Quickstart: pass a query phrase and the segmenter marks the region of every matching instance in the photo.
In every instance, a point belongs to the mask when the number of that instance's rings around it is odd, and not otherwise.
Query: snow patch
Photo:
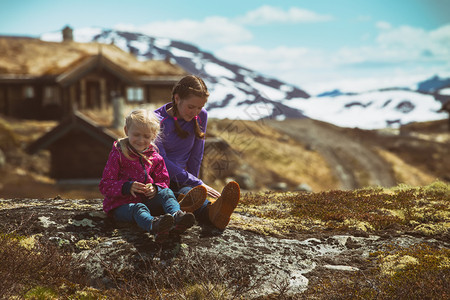
[[[204,65],[204,70],[210,75],[216,77],[226,77],[232,79],[236,77],[236,74],[228,69],[220,65],[211,63],[208,63]]]

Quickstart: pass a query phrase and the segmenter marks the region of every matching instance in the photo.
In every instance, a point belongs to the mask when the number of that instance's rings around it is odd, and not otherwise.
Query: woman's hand
[[[202,185],[207,189],[207,195],[214,198],[217,198],[221,196],[221,194],[217,191],[211,187],[203,183]]]

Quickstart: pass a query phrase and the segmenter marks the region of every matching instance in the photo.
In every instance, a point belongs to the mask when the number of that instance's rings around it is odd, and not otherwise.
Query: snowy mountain
[[[206,107],[211,117],[236,119],[255,120],[270,118],[280,119],[309,117],[345,127],[357,127],[367,129],[383,128],[387,126],[396,126],[416,121],[426,121],[446,118],[446,113],[437,113],[442,104],[432,96],[422,92],[406,90],[382,90],[363,93],[342,93],[337,90],[312,97],[305,91],[293,85],[263,75],[247,68],[221,60],[210,53],[206,52],[191,44],[164,38],[158,38],[139,33],[128,32],[105,29],[88,28],[90,29],[74,30],[74,40],[80,42],[88,42],[95,41],[103,43],[113,43],[125,51],[130,52],[137,56],[139,60],[156,59],[167,59],[181,66],[188,72],[202,77],[205,81],[211,94]],[[62,41],[61,33],[46,33],[40,38],[47,41]]]
[[[417,88],[419,91],[426,92],[436,92],[444,88],[446,88],[450,87],[450,78],[439,78],[438,76],[434,76],[434,77],[419,83]]]
[[[419,122],[442,119],[447,117],[447,113],[439,113],[437,112],[442,106],[441,102],[437,101],[432,95],[424,94],[418,92],[401,89],[391,89],[387,90],[380,90],[363,93],[325,96],[312,98],[308,101],[297,102],[290,106],[300,110],[306,115],[311,118],[324,121],[330,123],[343,127],[357,127],[363,129],[376,129],[388,127],[397,127],[403,124],[414,122]],[[315,102],[312,106],[310,102]]]

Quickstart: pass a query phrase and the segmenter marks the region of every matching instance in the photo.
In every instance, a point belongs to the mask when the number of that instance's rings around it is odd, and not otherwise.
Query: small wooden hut
[[[28,146],[27,152],[32,154],[45,149],[50,151],[51,155],[51,161],[50,176],[58,180],[99,180],[101,176],[114,141],[118,138],[113,132],[96,124],[91,120],[79,112],[74,112],[63,120],[60,124]]]

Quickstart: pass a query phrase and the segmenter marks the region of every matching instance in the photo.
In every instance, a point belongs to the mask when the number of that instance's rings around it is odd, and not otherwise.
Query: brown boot
[[[237,206],[240,199],[240,188],[237,182],[233,181],[227,184],[224,188],[222,192],[220,197],[213,203],[209,207],[209,218],[212,224],[218,228],[224,230],[230,221],[230,217],[232,213]]]
[[[189,191],[179,202],[182,211],[189,212],[193,212],[202,206],[206,199],[207,195],[207,191],[205,187],[203,186],[196,186]]]

